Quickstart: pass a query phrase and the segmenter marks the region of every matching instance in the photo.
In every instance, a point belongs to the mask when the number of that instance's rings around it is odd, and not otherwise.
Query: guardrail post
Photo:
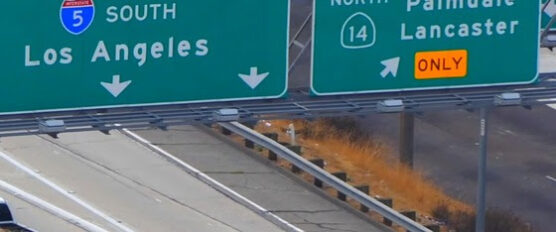
[[[389,198],[378,198],[376,199],[385,205],[391,208],[393,207],[393,199]],[[392,226],[392,224],[393,224],[391,220],[385,217],[383,219],[383,224],[387,225],[388,226]]]
[[[339,179],[345,182],[347,182],[347,174],[344,172],[336,172],[331,174],[333,175]],[[343,201],[345,201],[347,200],[347,196],[343,193],[339,191],[337,193],[337,198]]]
[[[242,124],[251,129],[255,129],[253,128],[257,125],[257,121],[250,121],[246,122],[243,122]]]
[[[414,117],[413,113],[402,112],[400,115],[400,149],[399,153],[400,157],[400,162],[406,165],[412,169],[414,161]]]
[[[268,159],[272,161],[277,161],[278,159],[278,158],[277,154],[270,150],[268,150]],[[264,133],[263,135],[277,142],[278,142],[278,134],[276,133]]]
[[[344,172],[334,172],[336,173],[332,173],[332,175],[345,182],[347,182],[347,174]]]
[[[440,225],[426,225],[428,226],[424,226],[429,229],[433,232],[440,232],[441,230]]]
[[[414,221],[416,221],[417,217],[417,215],[416,211],[401,211],[403,212],[399,212],[403,215]]]
[[[268,159],[272,161],[277,161],[278,159],[278,157],[276,153],[270,150],[268,152]]]
[[[302,153],[301,146],[295,146],[297,145],[291,146],[293,145],[287,145],[286,147],[290,150],[299,155],[302,156]],[[294,173],[300,173],[301,171],[301,169],[295,165],[292,164],[291,171]]]
[[[314,164],[319,167],[319,168],[324,169],[325,165],[325,163],[323,159],[314,159],[309,161]],[[324,187],[323,186],[323,184],[322,180],[318,179],[319,178],[314,177],[314,185],[320,188]]]
[[[300,173],[301,173],[301,169],[298,169],[300,168],[292,164],[291,170],[292,172],[297,174]]]
[[[222,127],[221,128],[222,135],[223,134],[227,136],[231,135],[233,133],[231,131],[226,128]]]
[[[370,191],[370,187],[367,185],[363,185],[361,186],[356,186],[355,188],[364,193],[367,195],[369,195]],[[361,203],[360,208],[361,211],[366,213],[369,212],[369,208],[362,204]]]
[[[245,138],[244,143],[247,148],[254,149],[254,142],[248,139],[246,139]]]
[[[286,146],[288,149],[299,155],[303,155],[302,154],[301,146],[293,145],[290,145]]]
[[[264,136],[269,138],[277,142],[278,140],[278,134],[276,133],[263,133]]]
[[[322,169],[324,169],[325,165],[325,163],[323,159],[314,159],[310,160],[310,162]]]
[[[414,221],[418,220],[417,219],[417,215],[416,211],[404,211],[400,212],[401,214]],[[408,230],[407,232],[412,232]]]

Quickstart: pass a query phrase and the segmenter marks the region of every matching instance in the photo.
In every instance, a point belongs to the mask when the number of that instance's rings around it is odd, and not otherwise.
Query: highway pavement
[[[108,231],[283,231],[278,227],[249,209],[239,204],[185,172],[180,168],[138,143],[115,131],[110,135],[94,132],[62,134],[59,139],[53,139],[47,136],[35,136],[4,138],[0,140],[1,153],[0,164],[0,179],[13,185]],[[61,219],[4,191],[0,191],[0,196],[8,200],[18,222],[40,231],[84,231],[73,223]],[[63,191],[56,191],[46,185],[46,181],[56,186]],[[15,162],[31,171],[26,173],[16,166]],[[78,200],[71,200],[63,194],[68,194]],[[42,181],[32,176],[37,174],[43,179],[47,179]]]
[[[375,222],[371,221],[351,208],[347,208],[344,204],[340,204],[335,200],[314,187],[281,170],[261,156],[245,149],[214,132],[200,127],[185,126],[171,127],[166,131],[158,130],[139,130],[135,132],[176,157],[192,165],[230,188],[305,231],[338,231],[389,231],[389,229]]]
[[[6,191],[0,181],[0,195],[8,201],[17,221],[22,224],[39,231],[238,231],[283,231],[279,227],[255,212],[231,199],[188,173],[179,165],[121,132],[113,131],[110,136],[95,132],[61,134],[58,140],[46,135],[4,138],[0,139],[0,179],[73,215],[76,219],[63,218],[45,205],[39,205],[18,194]],[[191,126],[171,127],[168,131],[150,130],[137,132],[158,146],[198,169],[279,217],[306,231],[390,231],[385,227],[369,219],[319,190],[274,166],[252,152],[238,146],[212,131]],[[83,220],[96,226],[101,230],[86,230],[77,220]]]

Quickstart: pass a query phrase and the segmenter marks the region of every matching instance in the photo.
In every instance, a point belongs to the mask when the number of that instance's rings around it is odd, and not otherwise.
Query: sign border
[[[344,92],[330,92],[322,93],[317,91],[314,87],[314,66],[315,44],[315,36],[316,6],[316,2],[317,0],[313,0],[313,7],[312,11],[313,15],[312,22],[312,36],[310,68],[310,93],[319,96],[349,95],[359,94],[374,93],[403,92],[410,91],[429,90],[457,89],[479,87],[511,86],[514,85],[531,84],[538,80],[540,72],[540,45],[541,31],[540,25],[537,29],[538,33],[537,44],[537,62],[536,73],[532,79],[533,80],[522,82],[512,82],[504,83],[486,84],[464,85],[428,87],[386,89],[376,90],[342,91]],[[541,4],[539,4],[538,13],[539,11],[539,18],[538,16],[539,26],[542,22],[542,12],[540,12],[542,8]],[[541,3],[541,0],[538,2]]]
[[[285,24],[287,31],[285,41],[286,54],[285,71],[285,84],[284,89],[279,95],[253,97],[235,98],[227,98],[203,100],[181,101],[162,102],[152,103],[124,104],[104,105],[84,107],[62,108],[53,109],[35,110],[22,111],[0,112],[0,116],[5,116],[23,114],[46,113],[56,113],[68,111],[94,110],[139,107],[147,107],[164,106],[186,104],[208,103],[242,101],[255,100],[277,99],[282,97],[288,92],[289,78],[289,47],[291,28],[290,29],[291,13],[291,0],[282,0],[287,2],[287,19]]]

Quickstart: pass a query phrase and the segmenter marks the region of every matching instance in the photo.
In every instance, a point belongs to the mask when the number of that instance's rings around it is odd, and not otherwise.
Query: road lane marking
[[[548,104],[547,106],[553,109],[556,109],[556,104]]]
[[[10,194],[32,205],[68,222],[84,230],[91,232],[108,232],[108,231],[67,211],[56,206],[36,196],[26,192],[4,181],[0,180],[0,189],[5,192]]]
[[[119,221],[107,215],[86,202],[82,200],[74,195],[70,194],[69,192],[31,169],[14,159],[6,153],[0,151],[0,157],[21,170],[32,177],[33,177],[54,190],[88,210],[94,214],[102,218],[122,231],[127,232],[135,232],[132,229],[124,225]]]
[[[556,182],[556,178],[552,177],[547,175],[546,178],[551,181]]]
[[[135,133],[127,129],[120,130],[123,134],[128,136],[132,139],[152,150],[154,152],[164,157],[175,164],[183,168],[186,172],[228,197],[261,216],[274,224],[287,231],[296,232],[304,232],[301,229],[281,218],[270,211],[260,206],[214,179],[192,166],[179,159],[171,154]]]

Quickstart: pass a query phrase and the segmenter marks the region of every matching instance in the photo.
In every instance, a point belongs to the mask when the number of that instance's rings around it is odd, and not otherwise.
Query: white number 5
[[[73,22],[73,27],[78,27],[82,25],[84,20],[82,15],[83,13],[83,11],[81,10],[77,10],[73,11],[73,19],[75,22],[74,24]]]

